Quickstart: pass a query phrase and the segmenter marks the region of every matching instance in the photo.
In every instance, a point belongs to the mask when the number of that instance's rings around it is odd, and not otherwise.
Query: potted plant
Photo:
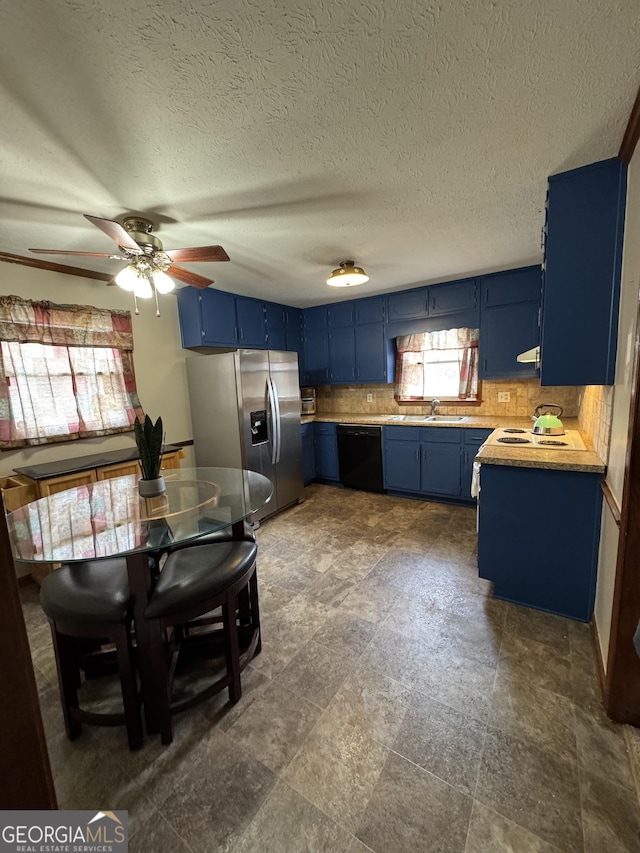
[[[134,426],[136,443],[140,456],[140,464],[142,472],[142,476],[138,484],[139,494],[143,497],[152,497],[163,494],[166,488],[164,477],[160,474],[163,439],[163,428],[161,416],[154,425],[149,416],[145,415],[144,423],[136,420]]]

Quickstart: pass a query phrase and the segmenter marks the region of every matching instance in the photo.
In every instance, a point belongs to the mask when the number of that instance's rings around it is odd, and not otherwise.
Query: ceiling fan
[[[229,261],[229,256],[221,246],[212,246],[176,249],[165,251],[160,240],[153,233],[153,223],[144,217],[130,216],[123,219],[123,224],[105,218],[84,214],[85,218],[111,238],[118,245],[120,253],[99,253],[64,250],[30,248],[29,251],[38,254],[84,256],[124,261],[128,264],[114,275],[72,266],[60,265],[7,253],[0,253],[0,260],[97,279],[133,292],[136,302],[135,311],[138,315],[137,298],[149,298],[155,295],[158,316],[157,294],[170,292],[175,286],[173,278],[197,288],[206,288],[214,281],[178,266],[176,262],[187,263]]]

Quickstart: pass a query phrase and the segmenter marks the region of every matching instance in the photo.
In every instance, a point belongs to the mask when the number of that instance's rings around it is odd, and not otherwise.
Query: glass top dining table
[[[14,559],[26,562],[70,562],[130,555],[136,553],[160,550],[170,545],[183,544],[202,535],[238,525],[266,504],[273,496],[273,483],[261,474],[242,468],[174,468],[165,472],[166,492],[158,497],[141,498],[137,490],[138,475],[131,475],[105,480],[68,489],[34,501],[8,514],[7,521]]]
[[[143,498],[138,495],[138,475],[130,475],[75,487],[34,501],[8,514],[7,523],[14,559],[30,563],[69,563],[122,557],[126,562],[137,648],[137,659],[147,731],[150,735],[160,730],[159,720],[170,713],[170,699],[154,664],[162,652],[164,640],[158,621],[145,619],[145,612],[153,587],[151,552],[161,552],[171,545],[184,544],[206,534],[229,529],[231,538],[243,539],[245,520],[267,503],[273,495],[273,483],[259,473],[243,469],[219,468],[179,468],[165,471],[166,492],[158,497]]]

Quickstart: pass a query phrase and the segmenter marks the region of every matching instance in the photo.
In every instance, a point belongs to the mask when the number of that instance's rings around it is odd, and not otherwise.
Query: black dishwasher
[[[378,492],[383,492],[382,452],[381,447],[381,428],[344,425],[338,424],[337,429],[338,455],[340,480],[343,485],[350,488]]]

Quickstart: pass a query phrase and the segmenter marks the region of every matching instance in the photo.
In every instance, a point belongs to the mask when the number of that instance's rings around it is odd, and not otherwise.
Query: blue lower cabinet
[[[495,597],[582,621],[589,621],[593,614],[597,568],[602,498],[600,475],[580,472],[490,465],[484,464],[481,470],[481,492],[479,503],[478,563],[480,576],[493,581]]]
[[[473,473],[473,465],[475,457],[480,447],[486,440],[493,431],[489,429],[461,429],[463,439],[462,450],[461,489],[461,498],[471,499],[471,488]]]
[[[421,473],[420,464],[421,446],[419,441],[391,440],[384,439],[384,487],[389,490],[416,493],[420,492]]]
[[[459,497],[461,490],[461,448],[459,442],[446,444],[438,443],[421,443],[421,466],[420,491],[429,494],[438,494],[453,497]]]
[[[336,425],[332,423],[313,423],[314,440],[315,470],[316,477],[325,480],[339,481],[339,472],[336,431]]]
[[[313,481],[316,475],[315,466],[315,455],[314,440],[313,423],[301,424],[302,451],[303,469],[303,480],[305,485]]]
[[[493,430],[452,427],[431,427],[391,426],[384,428],[384,485],[387,490],[406,493],[416,496],[440,496],[454,499],[471,500],[470,492],[473,460],[479,447]]]

